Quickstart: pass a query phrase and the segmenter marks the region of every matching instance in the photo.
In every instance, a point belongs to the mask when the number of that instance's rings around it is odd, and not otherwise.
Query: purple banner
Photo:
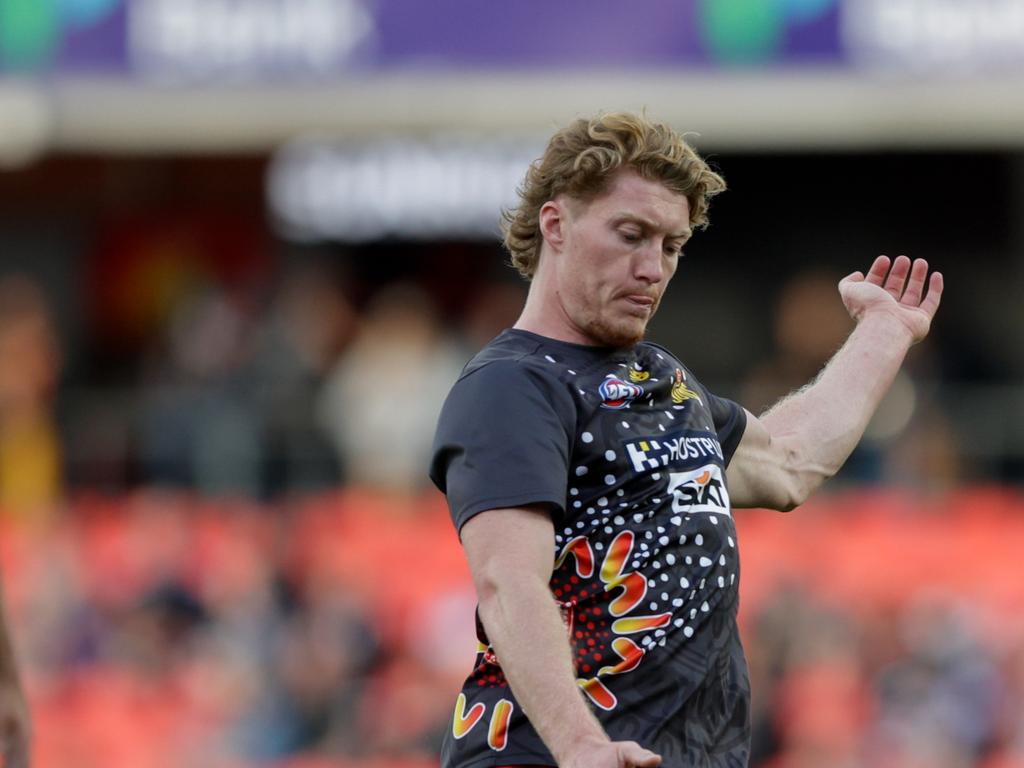
[[[507,69],[530,68],[667,68],[696,65],[743,64],[791,64],[841,59],[838,35],[838,11],[834,0],[803,2],[804,7],[816,6],[813,13],[788,13],[787,3],[740,0],[684,0],[633,3],[586,0],[521,0],[511,3],[475,2],[471,0],[436,0],[426,3],[403,0],[378,0],[379,38],[376,53],[379,66],[466,66]],[[762,8],[762,13],[748,14],[751,8]]]
[[[841,38],[840,0],[668,0],[627,3],[617,0],[517,0],[508,3],[485,0],[415,0],[0,0],[0,71],[62,74],[108,74],[172,81],[320,80],[383,71],[456,71],[605,70],[840,65],[848,60]]]

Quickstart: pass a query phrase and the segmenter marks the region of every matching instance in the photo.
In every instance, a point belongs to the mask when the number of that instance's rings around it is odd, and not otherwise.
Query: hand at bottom
[[[662,760],[661,756],[644,748],[632,741],[620,741],[618,742],[605,742],[600,744],[589,746],[581,750],[566,762],[561,768],[655,768],[661,764]]]

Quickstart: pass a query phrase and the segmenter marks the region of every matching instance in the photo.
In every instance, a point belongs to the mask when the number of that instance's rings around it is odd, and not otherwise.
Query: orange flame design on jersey
[[[555,569],[559,568],[571,553],[576,559],[576,573],[583,578],[588,578],[594,574],[594,553],[586,536],[578,536],[567,543],[555,563]]]
[[[601,567],[599,576],[608,592],[618,588],[623,591],[610,602],[609,610],[613,616],[621,617],[638,607],[645,597],[647,590],[647,580],[637,572],[623,573],[633,550],[636,535],[631,531],[623,531],[618,534],[610,545]],[[612,649],[620,659],[618,663],[602,667],[594,678],[576,680],[578,684],[594,705],[606,710],[613,709],[617,704],[617,699],[600,678],[604,676],[622,674],[632,671],[639,665],[646,651],[628,638],[618,637],[612,641]],[[630,634],[666,626],[671,620],[671,612],[656,615],[627,618],[619,618],[612,624],[612,631],[618,634]],[[577,539],[569,543],[578,548]]]
[[[605,666],[599,670],[598,675],[619,674],[631,671],[638,666],[646,652],[629,638],[620,637],[613,641],[612,647],[622,660],[614,666]]]
[[[501,699],[495,706],[491,719],[488,734],[488,744],[492,750],[501,751],[508,745],[508,733],[511,716],[514,708],[512,702],[506,699]]]
[[[586,679],[577,679],[577,683],[591,701],[599,707],[605,710],[612,710],[617,704],[617,699],[614,694],[610,691],[598,677]]]
[[[460,693],[457,699],[453,722],[452,732],[455,739],[460,739],[466,736],[480,720],[483,717],[486,707],[483,703],[479,702],[473,705],[467,714],[465,711],[467,700],[465,693]]]
[[[610,604],[609,609],[613,616],[621,616],[636,608],[644,599],[647,589],[646,579],[640,574],[633,572],[626,574],[622,572],[633,548],[635,537],[632,531],[623,531],[614,539],[602,566],[600,577],[608,592],[618,587],[623,590]]]
[[[619,619],[612,624],[612,630],[619,634],[632,634],[662,627],[667,625],[671,619],[671,614],[665,613],[666,614]]]
[[[632,531],[623,531],[612,541],[602,565],[600,576],[601,580],[607,585],[620,576],[627,560],[632,551],[634,540],[634,535]]]

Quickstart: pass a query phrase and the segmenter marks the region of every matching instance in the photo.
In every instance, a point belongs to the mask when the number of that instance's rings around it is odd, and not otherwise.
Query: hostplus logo
[[[63,39],[67,33],[96,25],[110,16],[122,4],[123,0],[0,0],[0,69],[30,71],[44,68],[54,60]]]
[[[702,464],[710,460],[724,462],[723,454],[718,440],[706,434],[687,430],[664,435],[659,438],[647,437],[630,440],[625,443],[628,456],[636,472],[650,472],[678,464]]]
[[[702,37],[709,50],[716,60],[725,63],[748,63],[769,60],[782,50],[788,30],[792,27],[812,23],[826,15],[838,5],[839,0],[697,0]]]

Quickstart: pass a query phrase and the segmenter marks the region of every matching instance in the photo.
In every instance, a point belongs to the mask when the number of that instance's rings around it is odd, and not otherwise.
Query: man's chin
[[[646,330],[646,323],[641,324],[623,323],[614,325],[606,323],[597,323],[589,330],[589,334],[598,345],[602,346],[619,348],[632,346],[644,340]]]

